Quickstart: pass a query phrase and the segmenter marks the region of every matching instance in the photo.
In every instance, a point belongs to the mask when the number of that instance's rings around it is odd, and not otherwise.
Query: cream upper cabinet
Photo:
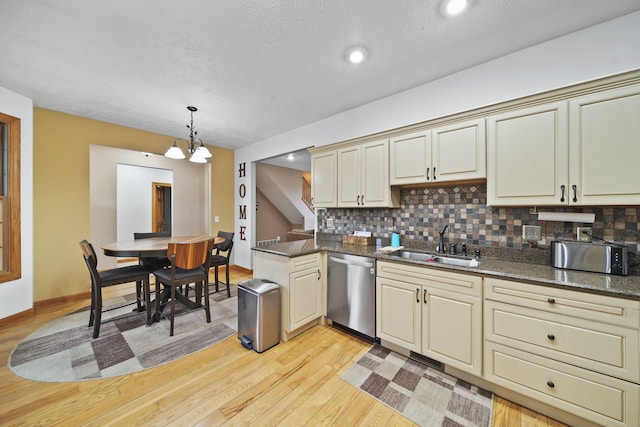
[[[399,192],[391,189],[389,181],[389,141],[385,139],[341,148],[337,149],[337,167],[338,207],[386,207],[399,206]]]
[[[392,185],[428,183],[486,178],[486,148],[485,125],[484,119],[467,121],[408,134],[395,137],[390,140],[390,181]]]
[[[450,181],[486,178],[486,142],[485,119],[478,119],[435,128],[432,131],[432,181]]]
[[[487,120],[487,197],[488,205],[547,205],[567,203],[569,196],[567,164],[568,166],[568,124],[567,103],[565,101],[516,110],[490,116]]]
[[[569,101],[569,140],[570,150],[569,161],[570,183],[576,186],[577,204],[594,204],[635,205],[640,204],[640,185],[638,181],[638,161],[640,157],[640,84],[592,94],[574,98]]]
[[[593,93],[564,101],[516,110],[491,116],[487,120],[487,168],[487,204],[496,206],[503,205],[625,205],[640,204],[640,188],[637,184],[637,160],[640,156],[640,145],[637,140],[640,132],[640,84]]]
[[[431,177],[431,130],[412,133],[395,137],[390,139],[390,185],[397,185],[423,183],[429,182]]]
[[[320,208],[337,207],[337,150],[330,150],[330,151],[314,153],[311,157],[311,170],[312,184],[311,188],[312,194],[312,206]]]

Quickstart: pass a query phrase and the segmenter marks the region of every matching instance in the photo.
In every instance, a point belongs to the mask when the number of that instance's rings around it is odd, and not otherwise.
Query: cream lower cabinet
[[[480,376],[482,368],[482,318],[482,277],[410,265],[381,261],[377,263],[376,294],[377,336],[381,339],[462,370]]]
[[[420,301],[422,289],[420,285],[382,277],[378,275],[376,279],[376,331],[377,337],[418,353],[422,352],[421,340],[422,305]],[[378,262],[379,269],[383,262]]]
[[[640,376],[639,344],[640,338],[640,302],[492,278],[485,278],[484,329],[484,379],[586,419],[608,426],[637,426],[639,422]]]
[[[326,271],[321,253],[317,253],[295,257],[288,257],[254,250],[254,277],[270,280],[280,285],[281,307],[281,340],[286,341],[321,321],[326,311],[324,294],[325,284],[322,271]]]
[[[318,318],[322,315],[322,295],[320,283],[321,275],[319,263],[314,265],[306,266],[300,270],[290,272],[289,291],[289,326],[288,331],[293,331]]]

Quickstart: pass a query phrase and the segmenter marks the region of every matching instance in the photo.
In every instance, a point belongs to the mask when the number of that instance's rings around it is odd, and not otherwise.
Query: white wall
[[[96,145],[90,145],[90,239],[98,253],[98,264],[101,269],[113,268],[117,266],[117,258],[104,256],[99,247],[117,240],[117,180],[116,176],[118,164],[128,164],[169,170],[173,171],[172,203],[173,215],[173,235],[210,235],[211,204],[210,199],[211,163],[198,164],[183,160],[176,160],[157,155],[142,156],[140,152]]]
[[[33,124],[33,105],[32,100],[0,87],[0,111],[21,120],[21,166],[21,261],[21,278],[10,282],[0,283],[0,319],[15,314],[30,310],[33,306],[34,285],[33,280],[33,250],[34,246],[33,229]]]
[[[153,183],[173,184],[173,170],[122,164],[117,164],[117,241],[132,240],[135,232],[152,232],[152,210]]]
[[[237,150],[235,154],[236,166],[246,162],[246,178],[235,177],[236,189],[243,183],[247,186],[247,195],[242,199],[236,194],[235,205],[255,205],[255,169],[252,162],[313,146],[318,147],[492,104],[640,68],[640,11],[497,59],[443,78],[353,109]],[[247,209],[247,220],[238,220],[235,226],[237,234],[240,226],[246,226],[246,240],[237,240],[234,246],[234,263],[245,268],[252,268],[251,248],[255,243],[255,218],[251,209]]]

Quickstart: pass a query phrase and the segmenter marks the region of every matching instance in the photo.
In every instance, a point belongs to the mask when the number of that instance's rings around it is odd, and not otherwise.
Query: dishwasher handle
[[[359,266],[361,267],[370,268],[374,266],[374,264],[372,263],[368,263],[351,260],[346,260],[342,259],[331,256],[329,257],[331,261],[347,265]]]

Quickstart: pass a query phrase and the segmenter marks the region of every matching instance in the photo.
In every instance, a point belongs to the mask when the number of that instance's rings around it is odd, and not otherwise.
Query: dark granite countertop
[[[378,252],[375,246],[347,245],[338,241],[309,239],[252,248],[255,250],[290,257],[295,257],[323,251],[331,251],[371,257],[381,260],[419,265],[431,268],[441,268],[452,271],[457,271],[491,277],[506,279],[513,279],[541,285],[578,290],[612,296],[640,300],[640,276],[636,273],[626,276],[611,275],[560,269],[548,265],[509,260],[482,256],[478,267],[466,267],[407,259],[402,258],[397,255]]]

